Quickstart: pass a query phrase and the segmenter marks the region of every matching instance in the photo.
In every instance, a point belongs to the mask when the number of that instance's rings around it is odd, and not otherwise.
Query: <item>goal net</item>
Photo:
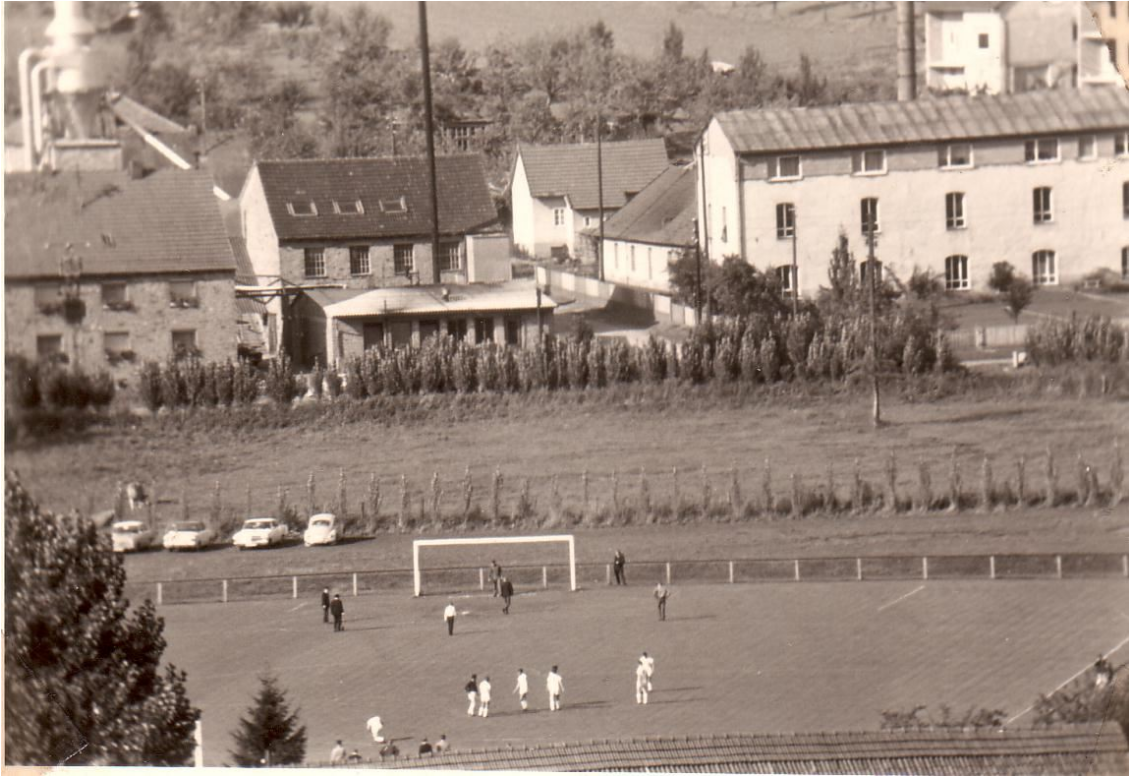
[[[413,574],[414,596],[421,596],[423,592],[422,581],[423,570],[421,564],[423,548],[461,547],[479,546],[484,547],[496,547],[502,545],[549,545],[562,551],[561,545],[567,545],[567,568],[571,592],[577,590],[575,547],[574,534],[553,535],[436,539],[421,539],[413,541]],[[511,562],[502,561],[505,576],[509,577]],[[534,568],[522,564],[520,568]],[[482,572],[482,577],[489,572]]]

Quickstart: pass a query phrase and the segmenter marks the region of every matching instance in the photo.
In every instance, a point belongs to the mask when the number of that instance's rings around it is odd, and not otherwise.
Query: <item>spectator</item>
[[[352,751],[347,757],[347,762],[351,764],[357,764],[362,762],[362,757],[359,753],[357,749],[352,749]]]
[[[423,737],[418,750],[419,755],[431,755],[434,751],[434,749],[428,738]]]
[[[622,551],[617,549],[615,553],[613,564],[613,568],[616,585],[626,585],[626,580],[624,571],[626,560]]]
[[[1103,655],[1100,655],[1095,663],[1093,667],[1095,678],[1095,688],[1101,688],[1106,687],[1113,677],[1113,670],[1109,662],[1105,659]]]
[[[338,765],[343,763],[345,759],[346,753],[341,740],[337,740],[335,745],[331,751],[330,756],[330,763],[333,765]]]
[[[507,615],[509,612],[511,604],[511,600],[514,591],[512,583],[509,579],[502,577],[499,583],[500,594],[504,601],[503,613]]]
[[[500,582],[502,575],[502,568],[495,560],[491,560],[490,569],[490,578],[493,585],[493,596],[497,598],[500,594]]]
[[[449,744],[446,735],[442,734],[440,739],[434,746],[434,752],[439,753],[447,751],[449,748]]]
[[[321,595],[321,604],[323,616],[323,623],[329,623],[329,614],[331,603],[331,597],[328,588],[324,588]]]
[[[333,630],[337,632],[343,631],[343,622],[344,606],[340,598],[339,594],[335,594],[330,605],[330,611],[334,621]]]

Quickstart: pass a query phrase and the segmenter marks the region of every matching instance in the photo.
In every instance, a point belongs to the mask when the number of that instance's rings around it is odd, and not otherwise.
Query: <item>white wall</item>
[[[1005,20],[997,13],[967,13],[927,14],[926,32],[927,36],[927,85],[936,89],[965,89],[972,93],[984,91],[994,95],[1007,90],[1008,56]],[[979,37],[982,33],[988,36],[988,47],[979,48]],[[944,68],[964,67],[963,74],[951,73]]]
[[[258,167],[253,167],[240,194],[240,213],[242,230],[253,269],[257,276],[266,277],[279,276],[281,272],[278,237],[272,221]]]
[[[671,247],[634,242],[606,239],[604,243],[604,279],[609,282],[619,283],[663,293],[670,293],[669,262],[676,249]],[[630,263],[633,249],[634,264]]]
[[[534,228],[531,195],[528,184],[522,156],[518,155],[513,174],[511,186],[512,241],[517,247],[530,254],[534,252]]]
[[[737,165],[734,149],[715,118],[709,126],[701,141],[705,146],[704,155],[695,150],[695,159],[698,164],[698,179],[697,188],[699,235],[704,231],[708,232],[708,256],[719,259],[732,254],[741,254],[742,250],[738,216],[739,192],[737,185]],[[703,158],[705,174],[705,203],[703,208],[702,165]],[[707,224],[702,226],[703,214]]]

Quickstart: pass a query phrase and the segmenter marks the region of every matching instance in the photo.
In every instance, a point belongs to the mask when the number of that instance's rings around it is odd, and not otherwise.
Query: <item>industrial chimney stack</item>
[[[907,0],[896,1],[897,12],[897,100],[902,101],[911,101],[917,98],[916,65],[916,51],[914,3]]]

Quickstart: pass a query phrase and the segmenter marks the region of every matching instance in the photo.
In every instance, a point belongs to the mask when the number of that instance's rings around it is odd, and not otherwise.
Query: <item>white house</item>
[[[577,257],[590,251],[580,239],[580,231],[598,225],[600,215],[599,152],[597,143],[572,145],[519,147],[511,178],[511,189],[513,242],[517,248],[535,257],[548,257],[555,253]],[[611,142],[602,144],[602,197],[604,219],[617,211],[669,166],[663,139],[638,141]]]

